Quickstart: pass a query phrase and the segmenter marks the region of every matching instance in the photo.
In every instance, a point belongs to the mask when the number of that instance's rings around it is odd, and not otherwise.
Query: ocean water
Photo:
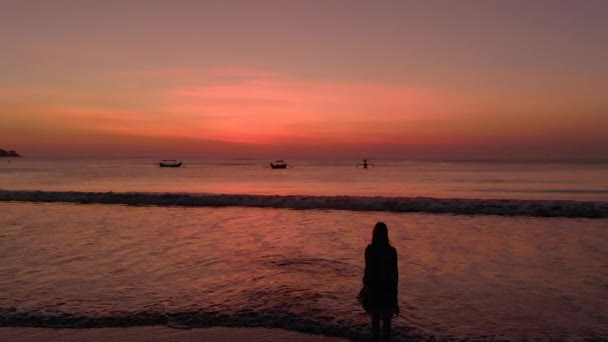
[[[473,210],[466,215],[369,211],[367,205],[349,211],[356,196],[423,196],[440,198],[532,200],[532,206],[545,200],[574,200],[585,205],[605,205],[608,173],[604,164],[516,163],[428,163],[397,161],[376,162],[376,169],[359,170],[350,162],[294,161],[292,170],[268,170],[261,161],[194,161],[179,169],[161,169],[144,160],[50,160],[20,159],[0,167],[0,189],[7,196],[24,194],[23,190],[57,191],[53,201],[24,193],[39,202],[0,200],[0,326],[49,326],[62,327],[164,325],[181,328],[214,325],[275,327],[361,339],[369,336],[368,318],[355,300],[361,285],[364,247],[370,242],[372,226],[379,220],[388,223],[391,241],[399,253],[401,317],[394,319],[396,338],[434,339],[577,340],[587,338],[608,338],[608,218],[552,217],[513,213],[509,216],[481,215]],[[163,200],[159,206],[140,201],[157,192],[210,194],[299,195],[294,198],[276,197],[277,201],[303,202],[303,196],[349,196],[341,210],[315,209],[328,199],[319,197],[303,206],[291,205],[308,210],[244,207],[170,206],[179,197],[152,195]],[[71,192],[114,192],[103,199],[125,192],[140,193],[120,195],[137,205],[59,203],[75,195]]]
[[[608,201],[608,163],[509,163],[487,162],[424,162],[389,160],[372,161],[377,167],[365,169],[356,168],[357,160],[299,160],[287,161],[294,167],[286,170],[272,170],[264,167],[271,161],[265,160],[185,160],[182,168],[158,168],[151,159],[116,159],[98,160],[76,159],[23,159],[0,160],[0,189],[9,190],[98,191],[172,192],[285,195],[324,195],[433,197],[444,198],[474,198],[547,199]]]

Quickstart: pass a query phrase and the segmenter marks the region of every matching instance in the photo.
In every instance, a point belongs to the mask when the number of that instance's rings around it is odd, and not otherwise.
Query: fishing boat
[[[286,169],[289,167],[291,167],[283,160],[277,160],[275,161],[270,163],[270,167],[273,169]]]
[[[358,164],[356,165],[357,167],[362,166],[363,169],[367,169],[369,165],[370,166],[375,167],[375,165],[371,163],[369,163],[368,164],[367,159],[363,159],[363,163],[362,164]]]
[[[163,167],[178,167],[182,166],[182,162],[181,161],[173,160],[163,160],[157,164],[158,166]]]

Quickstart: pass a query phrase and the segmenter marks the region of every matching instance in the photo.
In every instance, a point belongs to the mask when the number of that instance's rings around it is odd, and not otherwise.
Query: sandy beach
[[[303,342],[308,341],[315,342],[332,342],[349,341],[341,338],[307,334],[280,329],[219,327],[188,329],[174,329],[162,326],[152,326],[150,327],[102,328],[82,329],[23,328],[8,327],[0,328],[0,340],[18,342],[57,341],[69,342],[126,341],[142,341],[151,342],[155,341],[188,342],[204,341],[209,342],[250,341],[286,341]]]

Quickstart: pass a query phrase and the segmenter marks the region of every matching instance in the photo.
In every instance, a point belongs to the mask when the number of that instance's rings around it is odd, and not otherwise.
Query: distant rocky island
[[[2,149],[0,149],[0,157],[22,157],[16,151],[12,150],[6,151]]]

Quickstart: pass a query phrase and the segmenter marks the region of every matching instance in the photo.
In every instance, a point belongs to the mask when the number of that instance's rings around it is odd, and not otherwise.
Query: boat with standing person
[[[367,169],[369,165],[370,166],[371,166],[375,168],[375,165],[371,163],[368,163],[367,159],[363,159],[363,163],[361,164],[357,164],[357,169],[360,165],[363,169]]]

